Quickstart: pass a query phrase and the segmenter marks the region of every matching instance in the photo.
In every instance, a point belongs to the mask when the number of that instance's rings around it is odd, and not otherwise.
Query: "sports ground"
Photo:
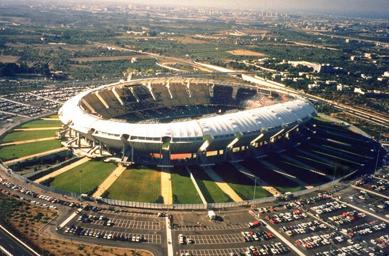
[[[248,159],[238,164],[224,163],[204,168],[198,165],[187,167],[176,167],[170,170],[164,170],[154,167],[128,167],[115,176],[114,170],[118,168],[117,163],[107,163],[101,160],[95,160],[81,161],[79,165],[75,164],[69,168],[63,167],[65,171],[49,179],[46,184],[58,190],[92,195],[99,188],[98,194],[106,198],[129,201],[141,202],[186,204],[219,203],[256,199],[274,195],[274,191],[279,193],[294,192],[322,184],[331,180],[374,160],[374,152],[370,152],[369,147],[361,136],[327,121],[323,122],[319,120],[321,124],[317,131],[319,135],[301,146],[289,149],[281,154],[271,154],[259,159]],[[54,116],[44,119],[40,119],[29,122],[17,127],[2,138],[0,144],[0,158],[4,161],[27,157],[38,153],[42,153],[61,148],[61,142],[55,138],[60,124]],[[106,181],[113,175],[111,183]],[[191,171],[193,178],[188,175]]]

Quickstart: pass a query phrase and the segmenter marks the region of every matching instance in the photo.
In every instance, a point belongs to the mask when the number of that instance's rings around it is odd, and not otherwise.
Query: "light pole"
[[[82,170],[80,170],[79,175],[79,193],[81,196],[81,179],[82,175],[81,177]]]
[[[257,178],[254,174],[254,189],[253,196],[253,200],[255,200],[256,186],[256,180]]]
[[[380,143],[382,130],[382,126],[381,125],[380,131],[378,137],[377,149],[377,153],[375,165],[374,170],[374,176],[376,173],[379,159],[379,156],[381,149]]]

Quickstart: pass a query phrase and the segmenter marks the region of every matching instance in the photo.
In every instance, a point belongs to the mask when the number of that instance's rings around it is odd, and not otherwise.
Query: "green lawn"
[[[2,140],[2,143],[17,141],[20,141],[37,139],[49,137],[55,137],[57,131],[55,130],[46,130],[42,131],[14,131],[5,135]]]
[[[56,140],[37,142],[26,144],[16,145],[1,147],[0,150],[0,159],[4,160],[5,161],[22,157],[35,154],[54,149],[62,147],[61,146],[60,141],[55,139]]]
[[[306,188],[302,186],[292,187],[276,186],[275,188],[282,193],[289,192],[293,192],[291,193],[296,192],[302,190],[303,190]]]
[[[205,198],[208,203],[230,202],[233,200],[228,196],[217,186],[215,182],[210,179],[204,172],[202,169],[200,169],[196,168],[196,170],[192,170],[192,172],[197,181],[198,184]]]
[[[54,114],[46,117],[44,118],[58,118],[58,114]]]
[[[31,128],[48,127],[54,127],[61,126],[62,123],[58,120],[46,120],[38,119],[26,123],[18,127],[19,128]]]
[[[105,179],[116,167],[116,165],[112,163],[106,163],[102,161],[97,161],[91,160],[64,173],[54,178],[54,179],[50,184],[51,187],[65,191],[80,193],[89,193],[99,186]]]
[[[219,176],[227,182],[230,186],[241,198],[245,200],[249,200],[253,199],[254,193],[254,181],[238,171],[231,165],[227,164],[219,164],[214,169]],[[272,196],[270,193],[263,189],[259,186],[256,186],[255,191],[255,199]]]
[[[202,203],[201,199],[197,192],[197,191],[192,182],[190,178],[188,173],[184,170],[175,170],[172,174],[173,199],[173,202],[176,203],[189,204]]]
[[[160,184],[161,184],[160,172],[158,170],[144,169],[129,169],[122,173],[122,174],[108,190],[105,196],[109,198],[114,199],[129,201],[162,203],[161,190]]]
[[[230,183],[228,184],[240,195],[242,199],[247,200],[252,200],[254,195],[254,185],[246,185]],[[256,186],[255,191],[255,199],[272,196],[272,194],[271,194],[262,188],[258,186]]]

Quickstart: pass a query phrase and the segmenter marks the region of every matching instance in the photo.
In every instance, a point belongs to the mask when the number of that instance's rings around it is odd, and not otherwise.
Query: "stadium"
[[[145,78],[80,88],[46,89],[36,92],[36,98],[31,98],[31,94],[10,94],[4,104],[23,113],[36,112],[31,118],[18,120],[1,135],[0,158],[2,162],[15,177],[44,189],[58,194],[116,205],[140,208],[163,209],[215,209],[244,206],[272,200],[290,193],[298,195],[331,186],[346,178],[352,178],[373,172],[379,164],[385,152],[380,145],[357,127],[317,111],[316,103],[296,94],[274,87],[252,83],[224,76],[182,76]],[[16,108],[16,101],[25,98],[32,107],[38,104],[50,106],[50,112],[38,107],[27,108],[26,104]]]
[[[170,77],[166,78],[150,78],[117,83],[106,85],[80,93],[65,103],[59,111],[59,117],[64,126],[62,137],[67,139],[67,146],[80,147],[84,145],[86,153],[106,153],[120,157],[123,163],[149,164],[167,167],[175,165],[198,164],[211,164],[226,160],[241,161],[249,156],[256,157],[267,152],[282,150],[305,139],[316,112],[312,104],[303,98],[245,84],[233,83],[229,81],[195,78]]]

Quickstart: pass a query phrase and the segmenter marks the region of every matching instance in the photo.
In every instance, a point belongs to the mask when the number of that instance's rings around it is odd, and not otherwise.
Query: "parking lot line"
[[[334,199],[337,201],[357,210],[373,217],[380,220],[386,222],[384,223],[389,223],[389,220],[388,220],[385,218],[379,216],[375,214],[358,207],[349,203],[342,201],[338,199]]]
[[[166,225],[166,234],[167,248],[168,256],[174,256],[172,233],[170,219],[167,217],[165,217]]]
[[[288,240],[280,234],[277,230],[273,228],[265,221],[261,219],[259,219],[265,226],[265,227],[281,240],[284,243],[297,254],[300,256],[305,256],[305,254],[301,251]]]
[[[378,196],[387,200],[389,200],[389,197],[387,196],[376,192],[368,189],[365,189],[365,188],[354,185],[351,185],[353,188],[364,191],[371,194]]]

